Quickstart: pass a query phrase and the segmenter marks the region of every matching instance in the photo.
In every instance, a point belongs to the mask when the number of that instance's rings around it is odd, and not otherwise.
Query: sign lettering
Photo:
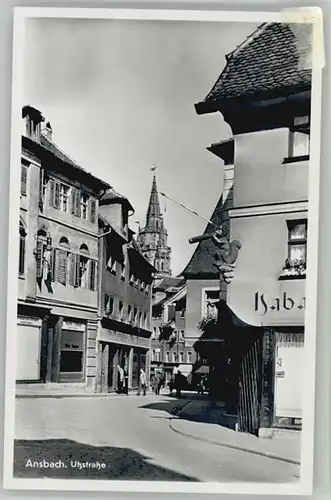
[[[302,297],[298,300],[296,300],[285,292],[279,297],[274,297],[270,300],[265,293],[255,292],[254,302],[255,312],[259,313],[263,316],[269,312],[289,311],[297,309],[301,311],[305,309],[305,297]]]

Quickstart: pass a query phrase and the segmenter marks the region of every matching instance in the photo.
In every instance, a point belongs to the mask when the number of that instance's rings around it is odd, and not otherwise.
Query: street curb
[[[263,456],[272,459],[295,465],[301,465],[301,462],[290,458],[282,457],[278,455],[271,453],[260,451],[254,450],[250,448],[246,448],[241,446],[228,444],[229,443],[222,443],[222,442],[195,436],[195,435],[181,431],[175,428],[172,424],[172,420],[178,420],[179,416],[173,417],[169,420],[169,426],[172,431],[184,437],[188,437],[197,440],[197,441],[204,442],[227,448],[245,452],[260,456]]]

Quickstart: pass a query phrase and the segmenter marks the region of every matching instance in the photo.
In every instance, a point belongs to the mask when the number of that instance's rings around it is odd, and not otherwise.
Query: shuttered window
[[[89,219],[91,223],[95,223],[96,221],[96,200],[92,198],[91,197],[90,202]]]
[[[56,182],[54,184],[54,199],[53,206],[58,209],[60,206],[60,183]]]
[[[68,252],[65,250],[60,249],[62,250],[57,250],[57,267],[56,265],[57,273],[57,281],[64,285],[66,285],[67,281],[68,258]]]
[[[76,204],[77,190],[74,188],[72,188],[71,193],[71,213],[75,215],[76,215]]]
[[[77,255],[75,254],[71,254],[70,259],[69,279],[69,284],[72,286],[77,286],[76,283],[76,259]]]
[[[26,196],[27,192],[27,170],[28,170],[26,165],[21,165],[21,194],[22,196]]]

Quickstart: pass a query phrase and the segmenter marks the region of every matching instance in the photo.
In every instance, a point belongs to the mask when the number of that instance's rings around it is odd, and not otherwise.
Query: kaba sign
[[[271,300],[268,299],[265,293],[255,292],[255,311],[263,315],[267,314],[269,312],[290,311],[296,309],[301,311],[305,309],[305,297],[302,297],[298,300],[291,297],[287,292],[283,292],[283,293],[280,297],[276,297]]]

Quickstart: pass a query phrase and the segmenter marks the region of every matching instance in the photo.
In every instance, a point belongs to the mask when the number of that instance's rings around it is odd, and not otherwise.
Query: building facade
[[[156,281],[153,290],[153,305],[152,310],[153,330],[151,346],[151,372],[154,373],[156,369],[161,367],[166,376],[166,380],[169,381],[172,375],[174,368],[178,367],[183,374],[187,375],[191,372],[196,359],[195,351],[186,340],[186,312],[187,288],[184,278],[167,277]]]
[[[227,175],[233,178],[232,197],[229,213],[230,237],[241,242],[242,246],[237,259],[234,279],[227,289],[219,311],[219,336],[224,339],[228,336],[227,353],[234,367],[232,374],[232,408],[239,430],[262,434],[270,433],[273,427],[300,427],[302,416],[302,377],[304,336],[305,302],[305,285],[307,250],[307,220],[311,82],[311,70],[308,63],[311,46],[309,25],[262,24],[253,35],[227,57],[227,65],[209,94],[196,108],[199,114],[219,112],[233,131],[233,171]],[[212,145],[212,151],[224,160],[225,144]]]
[[[25,106],[22,111],[23,130],[22,143],[19,235],[18,301],[17,332],[17,357],[16,380],[20,382],[33,382],[74,383],[93,390],[95,386],[96,344],[98,313],[98,197],[101,190],[107,188],[107,184],[83,170],[57,147],[52,140],[52,130],[49,123],[44,126],[44,119],[40,112],[30,106]]]
[[[99,221],[100,235],[99,258],[100,265],[99,310],[100,321],[98,331],[98,392],[110,392],[117,391],[119,387],[119,366],[128,370],[128,389],[138,388],[140,368],[144,368],[149,379],[150,367],[150,338],[152,333],[151,326],[152,281],[155,270],[142,254],[139,249],[128,226],[128,217],[133,214],[133,209],[128,200],[112,189],[108,189],[100,198],[99,209]]]
[[[161,212],[157,187],[156,177],[154,174],[146,218],[145,228],[139,228],[137,240],[139,246],[142,253],[146,258],[155,268],[159,276],[171,275],[171,249],[168,245],[167,241],[168,237],[167,231],[164,226],[163,214]]]

